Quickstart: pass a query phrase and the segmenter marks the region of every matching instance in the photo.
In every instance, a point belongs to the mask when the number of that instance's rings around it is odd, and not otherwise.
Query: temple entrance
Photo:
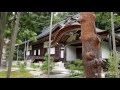
[[[66,47],[66,61],[76,61],[74,60],[78,59],[82,60],[82,48],[80,43],[76,43],[78,44],[72,44]]]

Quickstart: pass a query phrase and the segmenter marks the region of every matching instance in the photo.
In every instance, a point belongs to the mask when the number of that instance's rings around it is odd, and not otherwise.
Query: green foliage
[[[111,30],[111,13],[109,12],[96,12],[96,27],[97,27],[104,30]],[[115,15],[117,12],[114,12],[114,18],[115,27],[119,26],[120,20],[120,16],[119,15]]]
[[[28,40],[28,39],[33,40],[37,39],[35,37],[39,34],[40,34],[44,27],[48,27],[50,23],[50,12],[22,12],[20,20],[19,30],[16,42],[19,44],[25,41],[25,39]],[[109,30],[111,27],[110,16],[110,12],[96,12],[96,27],[100,28],[101,29]],[[9,39],[10,38],[11,32],[13,28],[14,15],[13,12],[8,12],[7,17],[6,25],[6,29],[4,33],[4,37]],[[65,16],[73,15],[78,12],[55,12],[59,14],[55,15],[54,14],[53,20],[53,24],[58,23],[60,21],[65,19],[67,17]],[[115,27],[119,25],[120,21],[120,16],[118,15],[114,15]],[[115,12],[113,13],[117,13],[119,12]]]
[[[48,53],[46,53],[44,58],[45,62],[44,60],[43,64],[40,69],[43,71],[47,72],[48,70]],[[52,57],[50,60],[50,71],[51,73],[54,68],[55,64],[54,63],[54,59]]]
[[[48,27],[50,23],[50,12],[22,12],[20,20],[19,29],[16,42],[18,44],[20,44],[26,40],[24,39],[29,40],[31,40],[36,41],[36,37],[39,33],[40,34],[44,27]],[[109,30],[111,29],[110,12],[96,12],[96,27],[100,28],[101,29]],[[15,15],[14,16],[13,12],[8,12],[7,17],[6,25],[6,29],[4,33],[4,37],[9,39],[11,34],[11,32],[13,28],[13,23]],[[53,24],[58,23],[60,21],[65,19],[67,17],[65,16],[73,15],[76,13],[74,12],[56,12],[58,13],[57,15],[53,17]],[[119,25],[120,21],[120,17],[119,15],[115,15],[114,16],[115,27],[117,27]],[[22,59],[22,52],[20,52],[19,59]],[[16,54],[15,52],[14,59],[16,59]],[[118,14],[118,12],[113,12],[116,14],[116,13]],[[7,51],[8,53],[9,49],[7,49]],[[9,54],[6,54],[6,55],[7,56]]]
[[[108,74],[105,76],[111,78],[115,78],[116,77],[115,75],[116,71],[115,73],[116,70],[115,67],[116,69],[115,62],[113,59],[113,55],[112,52],[108,60]]]
[[[78,59],[75,60],[75,65],[77,66],[76,69],[79,70],[83,70],[82,60]]]
[[[22,50],[19,49],[18,54],[18,60],[23,60],[23,56],[22,58],[23,54]],[[13,60],[17,60],[17,47],[14,52]],[[7,52],[8,53],[8,49],[9,50],[8,48]],[[7,57],[8,57],[8,56],[5,56]],[[9,54],[6,54],[7,55]]]
[[[31,66],[34,70],[37,68],[39,68],[39,65],[34,65],[36,64],[32,63]]]
[[[109,30],[111,25],[111,23],[110,18],[111,20],[110,16],[110,12],[97,12],[96,15],[96,27],[97,27],[104,30]]]
[[[83,70],[82,60],[78,59],[77,59],[72,63],[68,62],[67,65],[68,63],[68,69],[73,70]]]
[[[113,58],[113,52],[111,52],[111,53],[108,60],[108,74],[105,76],[108,78],[115,78],[116,76],[116,62]],[[116,52],[116,59],[119,65],[120,61],[120,53],[118,52]],[[118,73],[119,73],[119,72],[118,71]],[[119,76],[120,76],[120,75],[119,74]]]
[[[19,29],[17,38],[16,42],[19,44],[20,44],[26,40],[24,39],[29,40],[29,39],[34,41],[37,39],[35,38],[39,33],[40,35],[40,33],[43,28],[44,27],[49,25],[50,19],[50,12],[22,12],[20,20]],[[16,16],[12,13],[14,12],[8,12],[7,17],[6,25],[6,29],[4,33],[4,37],[9,39],[11,35],[11,32],[13,28],[13,22],[15,19],[14,17]]]
[[[70,77],[73,76],[71,77],[76,76],[80,76],[78,75],[83,76],[83,71],[82,73],[83,69],[82,60],[78,59],[77,59],[73,62],[68,62],[66,63],[67,67],[70,71]]]
[[[60,21],[65,19],[67,17],[65,16],[74,15],[74,12],[58,12],[58,14],[57,15],[53,17],[53,24],[60,22]]]
[[[34,78],[34,76],[30,73],[29,72],[31,71],[25,70],[24,71],[24,72],[19,71],[21,70],[17,70],[15,71],[11,71],[11,73],[10,77],[13,78]],[[1,71],[0,74],[0,78],[6,78],[6,71]]]
[[[25,71],[26,66],[25,63],[20,63],[19,66],[20,71]]]

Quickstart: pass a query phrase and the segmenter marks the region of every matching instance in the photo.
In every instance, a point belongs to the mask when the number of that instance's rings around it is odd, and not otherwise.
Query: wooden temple
[[[73,61],[77,59],[82,59],[81,55],[82,53],[82,45],[80,39],[79,39],[81,31],[81,26],[80,22],[76,21],[80,19],[80,14],[76,14],[76,15],[69,17],[66,19],[53,25],[52,28],[52,40],[51,44],[52,46],[50,51],[50,55],[54,58],[55,61]],[[44,60],[45,53],[48,51],[49,32],[49,27],[45,28],[44,28],[41,33],[37,36],[37,40],[38,41],[34,42],[30,40],[27,41],[22,43],[22,44],[17,45],[16,47],[18,46],[23,49],[26,43],[27,50],[25,50],[25,55],[27,59],[27,60],[40,61]],[[96,31],[99,39],[100,39],[101,43],[101,48],[102,58],[106,59],[109,58],[109,44],[111,44],[107,42],[109,42],[109,32],[105,30],[102,30],[96,27]],[[120,30],[116,29],[116,33],[119,35],[116,34],[117,40],[117,45],[120,50],[120,48]]]

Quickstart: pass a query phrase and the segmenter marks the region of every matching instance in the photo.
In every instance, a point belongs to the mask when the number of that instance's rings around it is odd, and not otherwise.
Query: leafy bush
[[[68,66],[70,67],[69,68],[70,72],[69,71],[71,77],[72,76],[76,76],[80,74],[80,73],[76,71],[79,67],[76,67],[76,65],[72,64]]]
[[[83,68],[82,61],[83,60],[77,59],[73,62],[67,62],[65,63],[66,67],[67,68],[73,70],[81,70],[82,72]]]
[[[43,64],[40,69],[43,71],[48,72],[48,54],[46,53],[44,58],[45,62],[44,60]],[[52,57],[50,60],[50,71],[51,73],[54,68],[55,64],[54,63],[54,59]]]
[[[20,63],[19,66],[20,71],[24,71],[26,67],[24,63]]]
[[[33,62],[31,65],[32,69],[33,67],[35,71],[36,68],[39,68],[39,65],[35,65]]]
[[[83,70],[82,60],[78,59],[77,59],[73,62],[67,62],[66,65],[67,67],[70,71],[70,76],[76,76],[81,75],[81,74]],[[77,70],[77,71],[76,72],[76,70]]]
[[[106,76],[108,78],[115,78],[116,76],[116,65],[115,67],[116,63],[116,62],[113,58],[113,52],[112,52],[109,57],[108,62],[108,66],[107,64],[108,68],[108,72]],[[116,54],[116,60],[118,61],[118,65],[120,62],[120,53],[118,51]]]
[[[70,60],[69,62],[65,62],[64,65],[68,70],[69,68],[70,63],[71,64]]]
[[[76,59],[74,63],[76,66],[77,67],[74,69],[79,70],[83,71],[83,67],[82,60],[78,59]]]

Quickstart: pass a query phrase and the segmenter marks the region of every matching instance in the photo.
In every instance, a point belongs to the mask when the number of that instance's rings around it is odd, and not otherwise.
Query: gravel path
[[[65,69],[64,64],[65,63],[59,62],[54,64],[56,65],[55,68],[53,70],[54,74],[55,72],[56,74],[49,75],[49,78],[67,78],[69,75],[69,70]],[[42,71],[38,70],[36,71],[30,71],[31,75],[32,74],[37,78],[48,78],[48,75],[44,74],[43,73]]]
[[[55,63],[55,69],[54,67],[53,72],[54,74],[49,75],[49,78],[65,78],[69,77],[70,73],[69,74],[69,70],[64,67],[64,63],[60,62],[56,62],[58,63]],[[38,68],[36,69],[31,68],[29,64],[28,67],[26,69],[30,71],[29,73],[35,76],[35,78],[48,78],[48,75],[44,74],[43,71],[42,71],[39,69]],[[11,71],[19,70],[19,68],[17,67],[12,67],[12,70]],[[16,65],[16,62],[14,62],[13,65]],[[42,63],[39,63],[39,65],[42,65]],[[4,71],[6,71],[5,69]]]

